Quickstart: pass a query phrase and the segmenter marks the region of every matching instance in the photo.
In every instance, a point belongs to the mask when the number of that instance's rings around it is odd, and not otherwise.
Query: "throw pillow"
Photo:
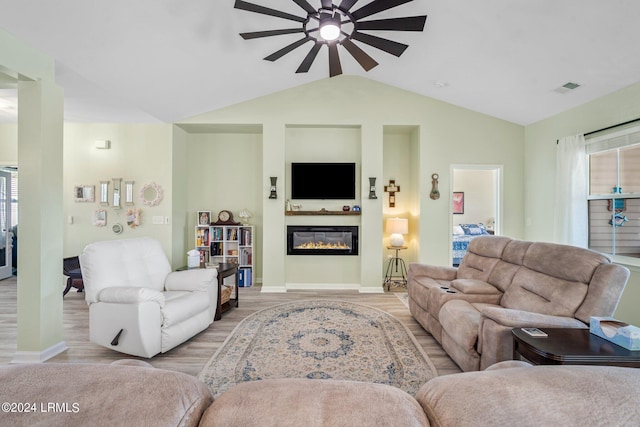
[[[483,224],[460,224],[460,226],[463,230],[465,235],[487,235],[489,234],[487,230],[485,228]]]

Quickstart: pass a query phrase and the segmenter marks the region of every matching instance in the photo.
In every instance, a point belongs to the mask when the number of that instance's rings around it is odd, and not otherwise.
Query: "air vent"
[[[581,86],[580,84],[572,82],[568,82],[563,85],[559,87],[554,90],[555,92],[563,94],[571,91],[576,89]]]

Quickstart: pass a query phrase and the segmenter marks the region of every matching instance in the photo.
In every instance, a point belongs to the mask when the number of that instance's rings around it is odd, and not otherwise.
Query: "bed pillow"
[[[456,235],[464,235],[465,233],[463,229],[460,225],[454,225],[453,228],[453,234]]]
[[[460,226],[464,232],[465,235],[487,235],[489,234],[483,224],[479,223],[480,224],[460,224]]]

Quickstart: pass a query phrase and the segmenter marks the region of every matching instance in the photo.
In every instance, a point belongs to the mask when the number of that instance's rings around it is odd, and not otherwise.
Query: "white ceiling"
[[[274,63],[261,59],[301,37],[297,34],[244,41],[238,34],[243,32],[295,27],[295,22],[234,9],[234,0],[125,0],[96,1],[78,0],[0,0],[0,27],[56,59],[57,82],[65,89],[65,120],[75,122],[171,122],[328,77],[327,49],[321,51],[308,74],[294,74],[311,45],[300,47]],[[639,30],[640,0],[416,0],[366,19],[428,14],[425,32],[370,32],[411,46],[399,58],[363,44],[359,45],[381,64],[367,73],[344,50],[340,54],[344,73],[361,76],[523,125],[532,123],[640,81]],[[256,4],[303,16],[305,12],[291,0],[250,0]],[[570,81],[583,85],[564,95],[553,90]],[[352,11],[371,1],[359,0]],[[307,0],[314,6],[320,7],[320,0]],[[3,90],[0,97],[12,98]]]

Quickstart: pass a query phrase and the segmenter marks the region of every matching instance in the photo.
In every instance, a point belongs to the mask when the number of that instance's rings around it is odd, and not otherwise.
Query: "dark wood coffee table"
[[[533,337],[516,327],[512,332],[513,338],[513,359],[518,360],[521,356],[532,363],[539,365],[562,365],[567,364],[578,365],[605,365],[640,368],[640,351],[631,351],[590,333],[588,329],[560,328],[539,328],[547,333],[548,337]]]

